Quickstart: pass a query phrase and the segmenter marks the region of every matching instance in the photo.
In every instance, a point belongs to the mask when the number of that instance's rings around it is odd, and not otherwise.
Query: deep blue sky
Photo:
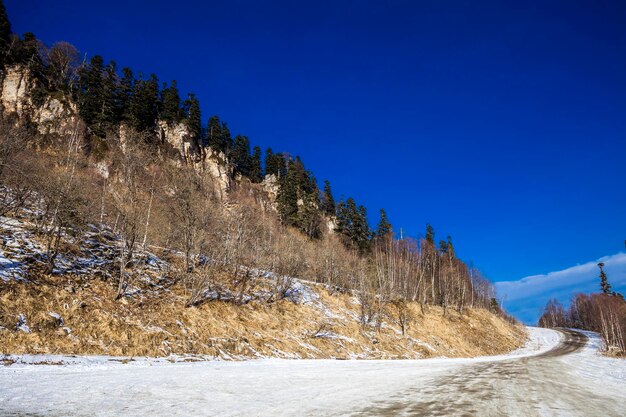
[[[337,197],[352,196],[367,207],[372,218],[384,206],[395,228],[417,236],[430,221],[441,238],[451,233],[461,257],[474,262],[493,280],[508,280],[559,270],[621,251],[626,232],[626,1],[503,2],[447,1],[328,2],[162,1],[38,1],[8,0],[6,4],[15,32],[32,31],[47,44],[64,39],[89,55],[98,54],[143,73],[155,72],[162,81],[176,79],[182,92],[193,91],[200,97],[204,119],[215,113],[228,122],[233,132],[248,135],[255,144],[300,155],[319,180],[330,179]]]

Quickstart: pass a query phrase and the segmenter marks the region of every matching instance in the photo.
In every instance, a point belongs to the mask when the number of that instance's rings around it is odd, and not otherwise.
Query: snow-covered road
[[[563,334],[550,330],[529,327],[531,339],[526,347],[509,355],[468,359],[435,359],[403,361],[271,360],[236,362],[168,363],[144,360],[123,364],[100,358],[72,359],[75,364],[64,366],[16,364],[0,368],[0,415],[16,416],[29,415],[64,416],[155,415],[159,416],[226,415],[251,416],[312,415],[582,415],[623,416],[626,403],[626,361],[601,357],[596,352],[599,340],[591,333],[586,347],[572,353],[556,356],[547,352],[563,343]],[[43,358],[55,361],[64,358]],[[42,358],[24,358],[28,361]]]

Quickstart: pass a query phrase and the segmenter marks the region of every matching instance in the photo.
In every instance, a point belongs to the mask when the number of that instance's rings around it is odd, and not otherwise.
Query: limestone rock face
[[[55,98],[48,97],[43,106],[35,110],[33,117],[37,124],[39,132],[43,134],[58,134],[62,135],[70,133],[80,125],[77,108],[74,103],[64,103]]]
[[[34,122],[41,134],[68,134],[77,128],[79,122],[77,109],[75,104],[62,98],[48,96],[41,107],[35,106],[29,94],[32,84],[32,78],[28,70],[21,66],[13,66],[6,69],[2,85],[2,92],[0,99],[3,111],[6,115],[15,113],[20,121],[30,120]]]
[[[324,222],[326,226],[328,234],[329,233],[333,233],[335,232],[337,228],[337,224],[336,217],[334,216],[328,217],[324,216]]]
[[[178,151],[182,159],[187,163],[198,162],[201,158],[201,151],[200,146],[192,136],[187,125],[183,123],[177,123],[171,124],[164,121],[158,121],[157,131],[159,138],[162,143],[169,143],[172,147]]]
[[[222,201],[227,200],[227,194],[231,187],[231,169],[223,152],[217,152],[207,147],[204,151],[202,161],[196,165],[197,168],[210,175],[215,185],[215,191]]]
[[[24,68],[17,66],[7,68],[4,78],[2,88],[1,102],[5,112],[10,113],[16,113],[21,117],[25,107],[29,108],[31,103],[27,93],[28,86],[30,82],[30,77],[28,73]]]
[[[266,175],[261,184],[268,196],[270,203],[270,207],[275,211],[277,211],[277,207],[276,203],[279,190],[279,184],[278,179],[275,174]]]

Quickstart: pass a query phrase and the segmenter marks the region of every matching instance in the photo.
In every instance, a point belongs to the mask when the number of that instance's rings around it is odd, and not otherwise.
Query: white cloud
[[[614,255],[603,257],[597,260],[558,271],[551,272],[546,274],[530,276],[514,281],[503,281],[495,283],[499,296],[503,301],[505,309],[526,323],[535,323],[548,299],[555,298],[567,305],[574,294],[581,293],[599,292],[599,270],[597,265],[600,261],[605,263],[605,270],[614,290],[623,290],[626,286],[626,253],[619,253]]]

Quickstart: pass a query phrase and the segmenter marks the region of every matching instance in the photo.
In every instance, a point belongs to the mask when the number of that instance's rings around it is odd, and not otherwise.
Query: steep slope
[[[2,217],[0,221],[1,246],[0,253],[0,354],[18,354],[22,353],[145,356],[199,355],[203,358],[238,359],[271,357],[294,358],[420,358],[436,356],[463,357],[503,353],[522,345],[525,335],[523,329],[485,310],[468,308],[461,312],[411,303],[408,307],[408,329],[403,336],[393,305],[386,306],[377,323],[363,323],[363,309],[357,292],[339,290],[327,285],[294,279],[287,281],[284,298],[272,301],[274,284],[280,277],[260,271],[250,271],[247,289],[241,293],[228,288],[228,280],[216,279],[197,306],[188,307],[189,292],[188,283],[178,279],[170,273],[173,267],[182,262],[181,255],[164,250],[141,251],[136,254],[131,272],[135,276],[122,299],[115,300],[116,289],[111,280],[119,250],[119,238],[110,231],[91,230],[72,239],[72,245],[64,249],[53,275],[38,272],[45,263],[45,249],[28,220]]]

